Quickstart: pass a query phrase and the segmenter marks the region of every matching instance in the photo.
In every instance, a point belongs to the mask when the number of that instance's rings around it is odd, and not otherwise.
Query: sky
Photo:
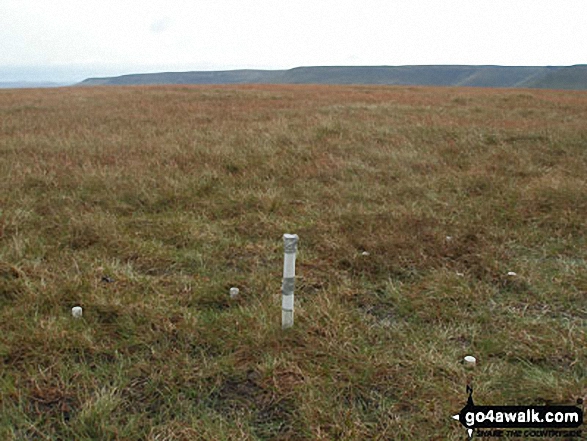
[[[110,76],[143,72],[242,69],[286,69],[300,66],[337,65],[406,65],[449,64],[530,66],[587,64],[586,0],[313,0],[51,0],[0,0],[0,81],[80,81],[88,77]]]

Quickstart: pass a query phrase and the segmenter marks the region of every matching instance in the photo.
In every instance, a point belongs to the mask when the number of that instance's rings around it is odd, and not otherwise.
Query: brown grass
[[[469,353],[480,360],[473,379],[477,404],[572,404],[586,394],[586,337],[587,92],[406,87],[296,86],[176,87],[80,88],[0,91],[0,256],[0,434],[3,439],[149,439],[464,439],[464,430],[450,417],[464,406],[466,374],[459,361]],[[296,326],[287,333],[280,330],[281,235],[289,231],[300,235],[296,292]],[[69,309],[78,304],[84,306],[84,319],[72,321]],[[230,286],[239,286],[242,298],[233,302],[227,295]]]

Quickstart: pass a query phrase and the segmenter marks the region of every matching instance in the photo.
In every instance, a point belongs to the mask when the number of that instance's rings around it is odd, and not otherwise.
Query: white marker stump
[[[232,299],[236,299],[239,295],[239,288],[235,287],[231,287],[229,291],[230,298]]]
[[[298,239],[298,235],[294,234],[284,234],[284,263],[282,289],[282,329],[286,329],[292,327],[294,322],[294,295],[295,273],[295,265]]]
[[[81,318],[83,313],[82,307],[78,306],[72,308],[72,316],[75,318]]]
[[[475,367],[476,365],[476,358],[472,356],[465,356],[464,359],[464,364],[466,368],[471,369]]]

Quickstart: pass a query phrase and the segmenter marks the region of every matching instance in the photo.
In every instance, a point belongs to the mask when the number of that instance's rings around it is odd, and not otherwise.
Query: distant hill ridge
[[[61,83],[45,81],[33,82],[35,81],[13,81],[11,82],[0,82],[0,89],[6,89],[29,88],[45,88],[62,87],[71,85],[71,83]]]
[[[587,65],[579,65],[564,67],[549,66],[545,67],[481,66],[454,65],[422,65],[418,66],[337,66],[299,67],[287,70],[252,70],[248,69],[221,71],[168,72],[158,73],[133,74],[114,77],[90,78],[77,84],[81,86],[110,85],[205,84],[350,84],[447,86],[544,88],[559,89],[587,90]]]

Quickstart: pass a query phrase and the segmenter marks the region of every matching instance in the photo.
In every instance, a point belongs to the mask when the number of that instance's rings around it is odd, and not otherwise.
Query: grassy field
[[[471,376],[476,404],[513,405],[573,404],[587,394],[587,93],[537,90],[323,86],[168,87],[0,90],[0,440],[362,440],[367,439],[464,440],[467,432],[452,417],[466,402],[465,384]],[[300,235],[297,271],[295,327],[283,332],[280,327],[284,232]],[[470,375],[461,364],[464,355],[475,355],[479,365]],[[72,320],[71,307],[84,306],[83,319]],[[233,302],[227,292],[232,285],[240,288],[241,297]]]

